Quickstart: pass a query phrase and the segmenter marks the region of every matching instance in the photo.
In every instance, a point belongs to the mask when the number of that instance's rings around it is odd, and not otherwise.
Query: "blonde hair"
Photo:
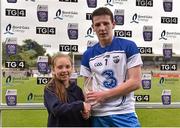
[[[51,87],[53,87],[55,93],[59,99],[63,102],[67,102],[68,98],[66,89],[63,83],[58,79],[57,79],[55,75],[54,74],[50,82],[48,83],[46,87],[49,89]],[[51,63],[52,67],[52,71],[55,67],[56,61],[58,58],[67,58],[70,62],[72,67],[73,63],[71,57],[68,55],[60,53],[57,54],[55,54],[52,58]]]

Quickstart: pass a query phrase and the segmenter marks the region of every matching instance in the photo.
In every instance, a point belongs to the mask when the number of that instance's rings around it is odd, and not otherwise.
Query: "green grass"
[[[3,118],[2,119],[3,127],[46,127],[47,121],[47,111],[45,110],[3,110],[2,113]],[[142,127],[180,127],[180,117],[178,113],[180,113],[180,109],[136,109],[139,119],[141,123]],[[8,89],[17,89],[17,97],[18,103],[23,103],[34,102],[39,103],[43,102],[43,98],[42,97],[44,85],[38,85],[36,84],[36,80],[35,78],[31,78],[28,80],[20,81],[24,83],[14,83],[14,86],[5,86],[5,81],[3,78],[3,91],[2,95],[3,99],[3,103],[5,103],[5,91]],[[149,90],[145,90],[141,89],[135,92],[137,94],[143,94],[150,95],[150,102],[161,102],[161,98],[162,88],[161,86],[158,86],[159,79],[154,79],[153,77],[152,84],[152,88]],[[163,84],[163,89],[170,89],[172,94],[172,102],[176,102],[180,101],[180,96],[179,92],[180,88],[180,80],[179,80],[174,83],[169,84],[167,83]],[[34,98],[30,101],[26,100],[30,92],[39,97]],[[82,88],[83,82],[82,77],[78,79],[78,83]]]
[[[179,112],[180,114],[180,109],[136,109],[137,114],[140,121],[142,127],[180,127],[180,117]]]
[[[2,121],[3,127],[46,127],[47,125],[47,114],[46,110],[6,110],[2,112],[2,113],[3,120]]]

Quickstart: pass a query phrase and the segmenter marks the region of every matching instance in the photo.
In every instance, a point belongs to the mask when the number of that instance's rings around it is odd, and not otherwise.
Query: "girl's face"
[[[61,80],[62,81],[66,82],[68,81],[69,83],[70,76],[72,72],[72,65],[69,59],[70,58],[64,57],[58,57],[60,58],[56,58],[55,60],[53,72],[57,79]]]

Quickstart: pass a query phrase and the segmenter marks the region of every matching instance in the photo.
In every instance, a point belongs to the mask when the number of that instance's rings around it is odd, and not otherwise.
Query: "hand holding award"
[[[95,75],[95,73],[93,73],[92,76],[88,77],[84,83],[84,89],[85,95],[90,92],[93,91],[92,82],[93,78]],[[91,101],[87,100],[87,102],[91,104],[92,107],[94,107],[99,103],[96,101]]]

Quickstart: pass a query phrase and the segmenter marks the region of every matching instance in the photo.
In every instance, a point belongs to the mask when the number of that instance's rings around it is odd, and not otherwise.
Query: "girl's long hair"
[[[55,75],[53,73],[53,76],[49,83],[47,84],[45,88],[52,90],[52,88],[58,98],[63,102],[64,102],[64,103],[68,101],[68,98],[66,89],[64,83],[58,79],[57,79]],[[70,60],[71,64],[71,67],[73,63],[71,57],[68,55],[60,53],[59,53],[54,56],[53,57],[51,61],[52,68],[54,71],[56,60],[56,59],[64,57],[62,58],[66,58]]]

